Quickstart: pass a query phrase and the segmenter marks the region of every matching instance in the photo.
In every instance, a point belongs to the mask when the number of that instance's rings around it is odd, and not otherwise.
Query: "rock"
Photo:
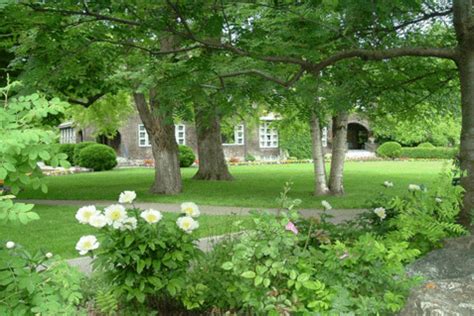
[[[400,314],[408,316],[421,315],[432,316],[457,315],[462,316],[474,315],[474,236],[467,236],[465,237],[457,238],[446,241],[444,248],[435,250],[411,264],[408,268],[408,274],[422,276],[425,280],[423,285],[413,290],[404,309]]]

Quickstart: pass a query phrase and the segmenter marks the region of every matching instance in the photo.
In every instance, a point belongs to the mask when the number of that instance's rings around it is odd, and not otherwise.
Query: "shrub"
[[[188,146],[183,145],[179,145],[179,155],[180,167],[190,167],[194,162],[196,157],[192,149]]]
[[[74,155],[76,144],[59,144],[58,147],[58,151],[67,155],[67,161],[73,166],[75,165],[74,156]]]
[[[93,144],[95,145],[90,145],[80,151],[79,160],[79,166],[92,169],[95,171],[112,170],[117,164],[117,159],[115,151],[111,147],[101,144]]]
[[[245,161],[249,162],[253,162],[257,160],[256,159],[253,155],[249,154],[248,153],[245,157]]]
[[[183,203],[182,207],[183,215],[177,218],[170,214],[162,215],[159,211],[151,210],[127,209],[120,204],[112,205],[106,208],[104,213],[99,212],[92,206],[84,207],[78,210],[76,217],[81,223],[91,225],[99,230],[98,240],[94,235],[83,236],[76,246],[82,255],[89,253],[94,257],[94,269],[102,275],[106,283],[105,288],[113,292],[105,293],[109,298],[103,297],[103,301],[108,300],[112,303],[117,297],[119,302],[123,301],[155,308],[161,304],[173,303],[181,295],[187,283],[186,277],[189,271],[191,261],[197,259],[201,253],[195,242],[197,238],[195,230],[200,226],[195,218],[199,216],[199,208],[193,203]],[[81,243],[84,238],[94,241],[90,244]],[[110,309],[116,304],[110,304]],[[133,199],[127,201],[132,203]]]
[[[402,148],[400,156],[404,158],[423,159],[454,159],[459,150],[457,148],[443,147],[423,147],[417,146],[419,147],[406,147]]]
[[[80,158],[79,158],[81,151],[89,146],[97,144],[98,143],[94,142],[86,141],[88,142],[83,142],[76,144],[74,150],[74,154],[73,159],[76,165],[80,165]]]
[[[400,157],[402,147],[399,143],[395,142],[387,142],[382,144],[382,145],[378,147],[377,152],[378,155],[384,158],[396,158]]]
[[[425,143],[421,143],[416,147],[421,148],[435,148],[435,146],[429,142],[423,142]]]

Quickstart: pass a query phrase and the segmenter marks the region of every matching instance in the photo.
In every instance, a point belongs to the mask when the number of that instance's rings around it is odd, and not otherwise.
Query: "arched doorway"
[[[97,138],[97,142],[103,144],[107,145],[111,147],[118,153],[120,149],[121,141],[121,135],[118,131],[115,136],[113,138],[109,138],[104,135],[99,135]]]
[[[369,132],[367,128],[364,126],[358,123],[349,123],[348,126],[347,133],[347,137],[348,149],[353,150],[359,150],[366,149],[365,145],[368,141],[369,136]]]

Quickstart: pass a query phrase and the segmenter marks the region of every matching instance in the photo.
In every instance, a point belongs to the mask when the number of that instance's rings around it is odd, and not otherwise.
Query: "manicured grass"
[[[241,166],[231,167],[231,173],[235,176],[235,181],[226,182],[210,181],[199,181],[191,179],[197,169],[193,168],[182,169],[184,193],[174,196],[162,196],[150,194],[148,190],[153,181],[154,173],[153,169],[121,169],[105,172],[50,177],[45,179],[50,191],[46,194],[28,188],[20,194],[19,198],[87,200],[116,200],[120,192],[124,190],[135,190],[138,195],[138,201],[150,201],[172,203],[180,203],[184,201],[193,201],[202,205],[242,206],[249,207],[277,207],[275,199],[280,193],[285,182],[293,181],[290,197],[303,199],[302,208],[321,208],[320,204],[321,200],[326,199],[336,208],[362,208],[368,205],[367,201],[383,190],[382,183],[387,180],[394,182],[395,186],[387,192],[394,194],[404,194],[409,183],[424,184],[430,187],[435,183],[444,165],[449,168],[449,162],[435,161],[376,161],[372,162],[347,162],[345,168],[345,195],[341,197],[316,197],[312,195],[313,185],[313,164]]]
[[[0,225],[0,243],[4,244],[5,242],[10,240],[20,244],[31,252],[42,251],[57,254],[64,258],[73,258],[79,256],[75,248],[75,244],[82,235],[91,234],[97,234],[98,230],[88,225],[79,224],[75,218],[77,207],[65,206],[45,206],[37,205],[34,209],[40,216],[40,220],[31,222],[26,225]],[[202,237],[220,235],[236,231],[238,229],[231,224],[241,220],[243,224],[248,226],[250,222],[250,217],[233,215],[221,216],[201,215],[199,218],[200,227],[196,232],[197,236]],[[164,218],[175,218],[179,215],[175,213],[164,213]]]

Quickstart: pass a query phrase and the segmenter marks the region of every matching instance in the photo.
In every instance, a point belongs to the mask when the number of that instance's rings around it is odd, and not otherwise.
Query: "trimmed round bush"
[[[73,158],[74,162],[76,165],[80,165],[79,162],[79,158],[81,151],[89,146],[97,144],[96,142],[92,142],[88,141],[86,142],[82,142],[75,145]]]
[[[416,147],[421,148],[434,148],[436,147],[432,144],[428,142],[423,142],[425,143],[421,143]]]
[[[249,162],[253,162],[257,160],[256,159],[253,155],[249,154],[248,153],[245,157],[245,161]]]
[[[110,147],[106,145],[100,144],[94,144],[88,146],[80,151],[79,158],[79,166],[92,169],[96,171],[112,170],[117,164],[116,155],[115,151]]]
[[[386,142],[379,146],[377,150],[377,155],[378,155],[384,158],[396,158],[400,157],[401,153],[402,147],[399,143],[395,142]]]
[[[179,155],[180,167],[190,167],[194,162],[196,157],[193,151],[190,147],[183,145],[179,145]]]
[[[59,144],[58,149],[59,152],[62,153],[66,154],[68,156],[67,159],[69,163],[73,166],[75,165],[74,157],[74,153],[76,145],[77,144]]]

